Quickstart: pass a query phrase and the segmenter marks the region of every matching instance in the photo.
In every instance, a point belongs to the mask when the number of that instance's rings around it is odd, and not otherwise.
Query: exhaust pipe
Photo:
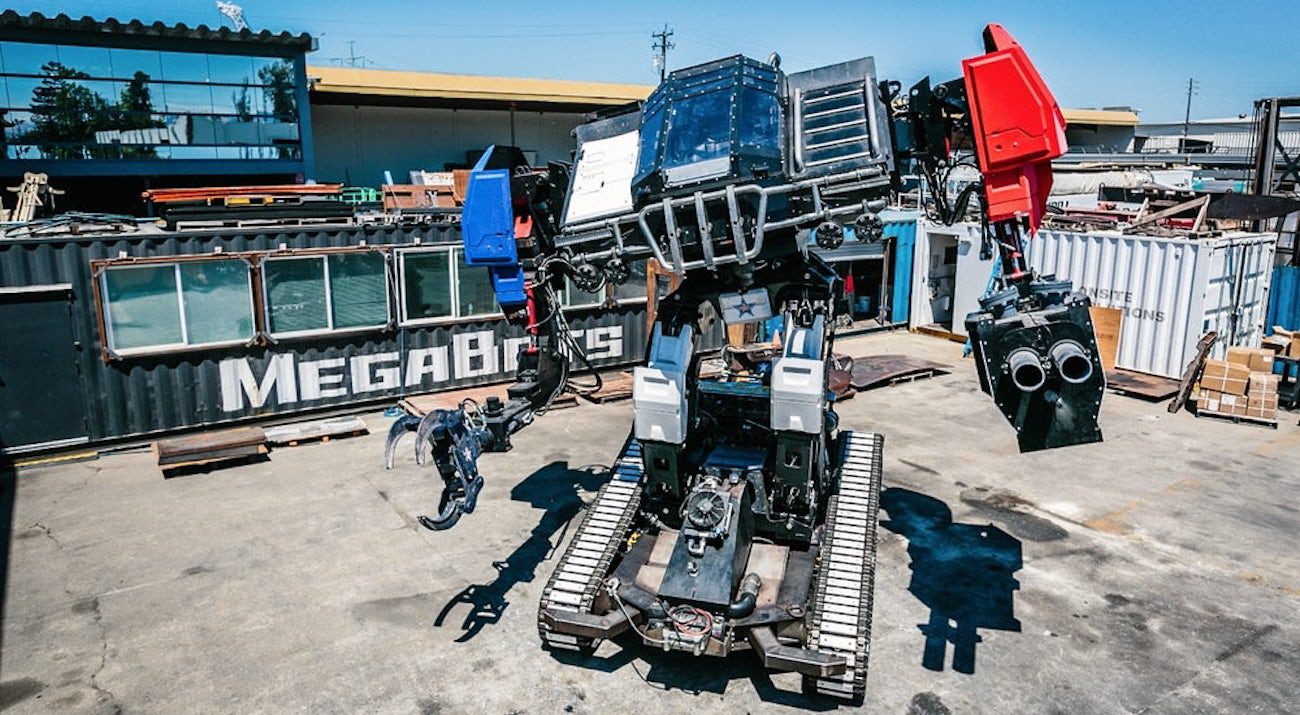
[[[1088,381],[1092,374],[1093,366],[1091,360],[1080,344],[1072,340],[1063,340],[1054,344],[1048,354],[1066,383],[1079,384]]]
[[[1043,387],[1046,377],[1039,355],[1033,349],[1021,347],[1015,350],[1008,355],[1006,363],[1009,370],[1011,379],[1017,388],[1026,393],[1032,393]]]

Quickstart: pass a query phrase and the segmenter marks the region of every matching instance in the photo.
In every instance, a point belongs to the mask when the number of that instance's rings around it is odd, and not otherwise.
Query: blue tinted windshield
[[[714,91],[706,94],[675,101],[673,105],[674,112],[667,133],[663,168],[677,167],[730,155],[730,91]]]
[[[652,169],[657,153],[659,135],[664,121],[664,111],[661,109],[643,118],[640,134],[640,144],[637,168],[637,176],[643,175]]]

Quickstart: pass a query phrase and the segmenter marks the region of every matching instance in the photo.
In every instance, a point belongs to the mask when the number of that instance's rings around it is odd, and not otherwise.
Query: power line
[[[666,60],[668,50],[675,47],[675,43],[671,42],[669,38],[673,36],[673,31],[665,24],[662,31],[650,34],[655,41],[652,45],[652,49],[656,52],[654,63],[658,67],[660,75],[660,81],[663,82],[666,77]]]

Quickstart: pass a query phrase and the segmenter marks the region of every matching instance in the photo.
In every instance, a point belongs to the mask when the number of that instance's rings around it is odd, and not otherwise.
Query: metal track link
[[[870,645],[876,550],[876,529],[882,473],[883,437],[875,434],[843,432],[840,444],[840,462],[837,491],[828,501],[826,525],[819,555],[807,640],[808,649],[844,655],[849,665],[842,675],[821,678],[804,676],[804,690],[861,703],[864,694]]]
[[[539,634],[544,644],[552,648],[590,652],[598,644],[594,639],[555,632],[541,618],[541,611],[548,608],[590,613],[597,595],[613,561],[625,539],[638,509],[644,476],[641,448],[637,440],[630,440],[615,463],[610,480],[601,488],[585,514],[544,589],[539,606]]]

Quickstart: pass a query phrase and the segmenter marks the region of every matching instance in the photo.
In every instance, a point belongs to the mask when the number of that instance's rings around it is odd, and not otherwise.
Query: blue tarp
[[[1274,269],[1271,281],[1269,298],[1265,328],[1266,334],[1272,335],[1272,326],[1280,326],[1289,330],[1300,330],[1300,266],[1279,266]]]

